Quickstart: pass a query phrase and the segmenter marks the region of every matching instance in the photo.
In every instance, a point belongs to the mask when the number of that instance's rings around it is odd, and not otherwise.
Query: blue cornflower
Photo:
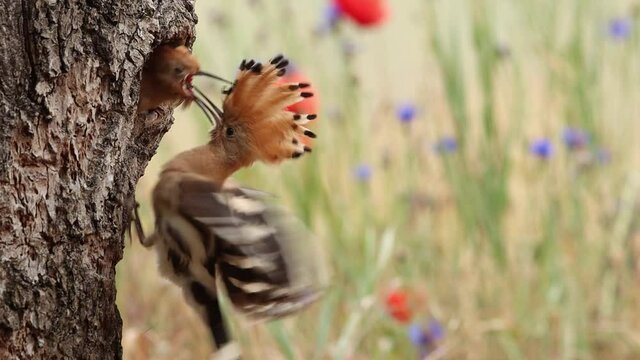
[[[538,139],[534,141],[530,144],[529,151],[534,155],[542,159],[548,159],[552,156],[554,151],[552,142],[549,139],[544,138]]]
[[[428,345],[429,341],[429,337],[422,326],[418,323],[414,323],[409,326],[408,333],[409,338],[413,344],[417,347],[422,347]]]
[[[342,42],[342,49],[343,53],[347,56],[352,56],[356,54],[360,49],[360,48],[355,42],[348,40],[346,40]]]
[[[443,154],[453,153],[453,152],[457,151],[458,145],[458,144],[457,140],[453,137],[443,137],[438,140],[434,146],[434,150],[438,153]]]
[[[335,28],[342,16],[342,13],[340,9],[336,4],[332,2],[326,6],[324,10],[321,24],[318,26],[317,31],[320,34],[325,34]]]
[[[342,16],[342,12],[340,8],[334,3],[331,3],[325,8],[324,13],[324,18],[327,23],[333,27],[334,26],[335,26]]]
[[[298,66],[291,60],[289,58],[289,62],[285,68],[286,70],[286,74],[289,75],[295,74],[298,70]]]
[[[412,122],[416,116],[417,112],[417,110],[415,106],[409,103],[404,103],[399,105],[398,105],[396,109],[396,115],[399,120],[403,123],[407,124]]]
[[[610,21],[608,26],[608,30],[609,36],[615,40],[625,40],[630,37],[633,29],[633,23],[631,18],[625,17],[621,17],[619,18],[615,18]]]
[[[604,165],[608,164],[611,160],[611,153],[608,149],[600,148],[596,150],[594,155],[596,160],[599,164]]]
[[[410,340],[418,350],[420,354],[420,358],[424,358],[438,347],[438,342],[444,338],[444,330],[439,321],[435,319],[431,319],[426,328],[418,323],[414,323],[408,327],[408,335]]]
[[[441,340],[444,336],[444,330],[441,324],[438,320],[434,319],[431,319],[428,325],[428,330],[431,341],[437,341]]]
[[[589,134],[585,131],[580,129],[574,128],[565,128],[562,135],[565,145],[571,150],[581,149],[586,146],[590,142],[590,138]]]
[[[368,182],[373,174],[373,170],[371,166],[367,164],[361,163],[354,168],[353,174],[356,179],[362,182]]]

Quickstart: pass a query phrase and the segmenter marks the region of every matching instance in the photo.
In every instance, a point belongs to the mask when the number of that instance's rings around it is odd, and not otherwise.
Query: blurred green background
[[[276,166],[256,165],[237,174],[239,183],[273,193],[319,236],[332,276],[324,299],[298,316],[268,324],[251,324],[229,311],[233,332],[249,359],[640,359],[640,140],[640,42],[637,24],[640,2],[628,0],[389,0],[386,21],[364,28],[345,16],[329,27],[328,1],[199,1],[195,2],[199,20],[194,52],[206,70],[232,79],[242,58],[266,59],[283,52],[315,86],[321,109],[312,129],[319,135],[311,155]],[[180,290],[158,275],[155,254],[133,240],[126,245],[124,260],[118,266],[118,305],[124,321],[123,345],[126,359],[205,359],[213,351],[207,330],[183,300]],[[138,185],[137,198],[142,204],[146,230],[153,228],[150,194],[162,164],[179,152],[206,142],[209,125],[197,108],[175,110],[176,120]],[[220,103],[220,86],[205,81],[209,93]]]

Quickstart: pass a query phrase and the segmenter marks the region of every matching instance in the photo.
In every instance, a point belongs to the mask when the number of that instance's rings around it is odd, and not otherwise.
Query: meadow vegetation
[[[312,128],[318,135],[311,155],[276,166],[256,165],[237,174],[238,183],[273,193],[318,236],[331,276],[324,298],[304,313],[270,324],[252,324],[232,314],[232,329],[249,359],[473,359],[639,359],[640,351],[640,47],[638,2],[585,0],[390,0],[388,18],[381,24],[364,28],[346,19],[332,19],[326,1],[199,1],[195,2],[199,21],[194,51],[207,71],[232,79],[242,58],[266,59],[284,52],[315,85],[321,110]],[[183,300],[179,289],[158,276],[155,254],[132,239],[118,268],[118,305],[124,321],[123,342],[126,359],[205,359],[212,350],[207,330]],[[196,107],[175,110],[176,120],[137,187],[147,230],[153,227],[149,195],[163,163],[177,153],[206,141],[209,125]],[[220,103],[220,85],[207,82],[208,91]]]

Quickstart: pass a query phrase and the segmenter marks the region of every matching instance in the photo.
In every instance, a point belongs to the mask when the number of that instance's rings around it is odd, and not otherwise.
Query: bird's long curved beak
[[[233,82],[230,81],[214,74],[202,71],[199,71],[193,75],[196,76],[205,76],[222,82],[226,83],[230,85],[233,85]]]

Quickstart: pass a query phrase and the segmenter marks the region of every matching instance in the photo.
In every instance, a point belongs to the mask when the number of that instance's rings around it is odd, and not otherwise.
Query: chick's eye
[[[174,69],[174,73],[179,76],[183,75],[185,73],[185,69],[181,67],[175,67]]]
[[[225,129],[225,134],[227,138],[233,138],[235,134],[235,132],[234,128],[230,127],[229,127]]]

